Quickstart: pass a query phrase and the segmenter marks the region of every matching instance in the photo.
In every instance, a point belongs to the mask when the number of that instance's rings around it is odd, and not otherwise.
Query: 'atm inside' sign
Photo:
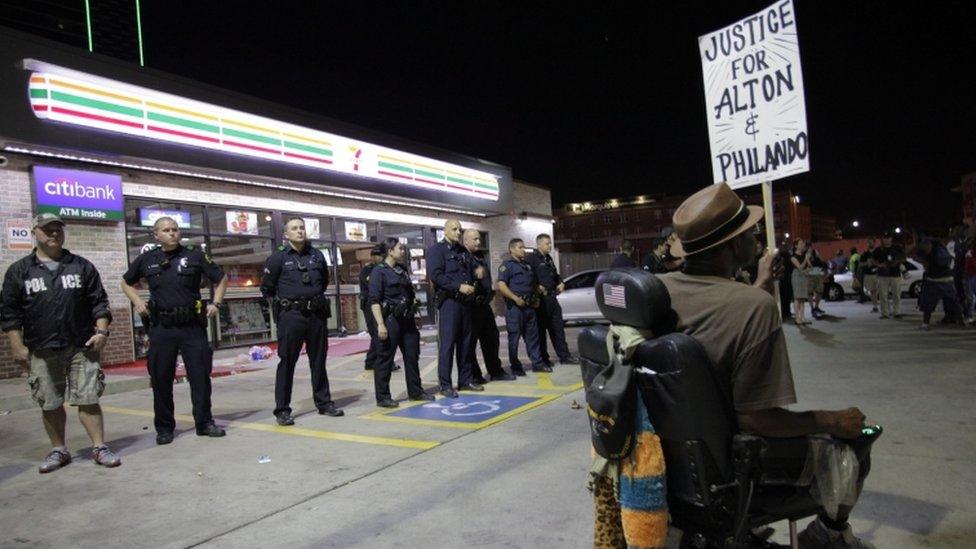
[[[33,166],[33,172],[36,213],[53,213],[63,218],[76,219],[120,221],[124,219],[124,211],[121,176],[94,172],[43,166]]]

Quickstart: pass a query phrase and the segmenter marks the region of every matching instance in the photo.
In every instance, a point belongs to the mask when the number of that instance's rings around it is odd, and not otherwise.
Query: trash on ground
[[[248,354],[252,361],[265,360],[271,357],[273,352],[270,347],[266,346],[252,346],[249,350]]]
[[[574,401],[571,404],[571,409],[577,410],[575,409],[581,409],[582,407],[576,400],[572,400]]]
[[[258,457],[258,463],[262,464],[271,462],[271,460],[270,456],[266,455],[262,455]]]

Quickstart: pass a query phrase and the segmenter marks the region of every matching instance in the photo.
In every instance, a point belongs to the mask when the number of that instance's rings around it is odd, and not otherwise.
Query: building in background
[[[507,240],[517,236],[533,243],[536,233],[553,232],[549,191],[543,187],[512,181],[511,168],[310,114],[0,27],[0,223],[7,229],[0,250],[0,272],[31,250],[30,218],[40,211],[51,211],[67,218],[67,248],[90,259],[100,271],[110,298],[114,320],[104,363],[128,362],[146,352],[145,328],[117,284],[130,261],[155,244],[150,230],[157,216],[175,217],[186,242],[206,250],[226,271],[230,285],[220,314],[207,328],[215,347],[240,346],[276,340],[268,302],[259,293],[263,261],[283,240],[282,221],[293,215],[304,218],[312,243],[323,251],[330,268],[332,313],[328,328],[336,335],[365,329],[358,306],[358,273],[369,260],[369,250],[384,237],[395,237],[408,245],[413,282],[422,302],[417,320],[421,325],[436,322],[426,275],[425,249],[437,241],[446,219],[459,218],[465,228],[478,228],[494,269],[507,251]],[[0,378],[21,374],[11,358],[5,337],[0,340]]]
[[[814,242],[824,242],[838,239],[838,229],[836,217],[831,215],[816,213],[810,214],[810,240]]]
[[[627,239],[635,244],[640,258],[649,251],[652,239],[671,227],[673,213],[687,197],[655,194],[633,197],[566,204],[555,211],[556,243],[563,257],[562,268],[571,272],[601,266],[603,262],[609,264],[610,258],[623,240]],[[774,223],[778,242],[800,237],[809,240],[820,236],[825,239],[836,239],[835,223],[832,216],[821,216],[821,232],[814,232],[810,207],[801,203],[801,198],[789,190],[774,191]],[[738,191],[747,204],[763,205],[761,194]]]

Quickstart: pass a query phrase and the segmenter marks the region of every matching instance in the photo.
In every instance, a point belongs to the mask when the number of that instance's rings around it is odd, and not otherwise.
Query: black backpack
[[[633,366],[628,362],[622,363],[616,353],[608,354],[608,364],[595,365],[590,371],[595,373],[585,384],[585,395],[593,448],[601,456],[608,459],[620,459],[629,455],[633,449],[637,411],[636,407],[637,389],[634,379]]]

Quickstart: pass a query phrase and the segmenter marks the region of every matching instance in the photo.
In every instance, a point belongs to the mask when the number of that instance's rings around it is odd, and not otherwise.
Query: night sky
[[[712,181],[697,37],[758,11],[772,2],[675,2],[511,4],[484,2],[400,2],[401,6],[382,9],[352,3],[308,2],[242,3],[142,1],[146,66],[513,167],[515,177],[551,187],[554,203],[655,193],[690,193]],[[855,218],[878,231],[892,226],[939,227],[961,216],[958,194],[950,192],[962,175],[976,170],[976,10],[971,2],[935,2],[898,9],[892,3],[795,0],[806,96],[812,172],[776,181],[774,188],[790,188],[816,211],[835,214],[842,224]],[[231,4],[263,6],[259,9],[219,9]]]

